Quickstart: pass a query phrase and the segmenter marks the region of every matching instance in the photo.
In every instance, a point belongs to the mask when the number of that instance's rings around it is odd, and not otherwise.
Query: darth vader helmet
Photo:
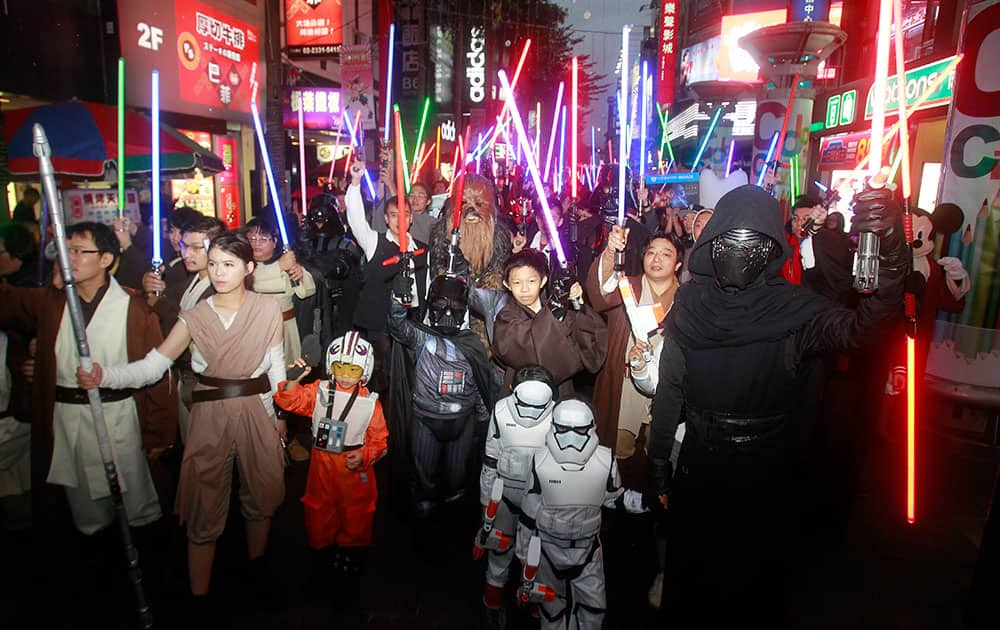
[[[465,321],[468,308],[468,286],[462,278],[446,274],[442,274],[436,277],[429,286],[427,299],[429,324],[436,330],[444,334],[455,334],[461,329]]]

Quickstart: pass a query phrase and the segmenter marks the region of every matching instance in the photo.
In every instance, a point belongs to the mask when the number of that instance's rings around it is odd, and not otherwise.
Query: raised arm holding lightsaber
[[[82,308],[74,280],[67,247],[61,204],[57,193],[51,157],[51,150],[43,127],[36,123],[32,127],[34,153],[39,159],[41,180],[49,211],[66,298],[67,309],[82,369],[90,372],[93,367]],[[137,606],[137,610],[142,628],[152,628],[153,623],[152,614],[146,599],[137,550],[133,544],[110,438],[98,388],[86,390],[100,455],[110,493],[111,500],[118,523]],[[154,137],[158,136],[158,126],[154,125]],[[158,191],[154,189],[153,199],[158,198]]]

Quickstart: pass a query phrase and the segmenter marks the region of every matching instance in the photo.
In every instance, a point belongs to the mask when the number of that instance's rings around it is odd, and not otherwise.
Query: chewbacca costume
[[[503,288],[503,265],[512,252],[511,235],[508,229],[498,221],[498,210],[494,188],[487,178],[467,173],[463,198],[463,216],[460,225],[460,236],[459,247],[469,264],[471,287],[499,290]],[[432,232],[430,253],[431,261],[431,278],[447,271],[449,243],[454,219],[452,204],[450,200],[444,206],[442,216],[435,225]]]

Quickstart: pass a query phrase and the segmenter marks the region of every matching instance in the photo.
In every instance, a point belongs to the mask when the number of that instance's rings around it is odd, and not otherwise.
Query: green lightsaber
[[[122,218],[125,212],[125,98],[125,57],[119,57],[118,62],[117,93],[118,104],[117,113],[117,146],[118,216]]]

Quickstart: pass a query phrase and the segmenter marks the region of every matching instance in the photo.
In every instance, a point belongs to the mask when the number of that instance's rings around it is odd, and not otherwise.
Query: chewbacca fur
[[[498,222],[496,199],[493,186],[485,177],[468,173],[466,177],[462,204],[465,209],[460,226],[460,248],[470,267],[472,285],[477,287],[495,289],[503,289],[502,271],[504,263],[511,253],[511,235],[507,228]],[[443,208],[442,217],[433,227],[430,250],[432,277],[447,271],[448,250],[453,223],[453,208],[450,199]],[[468,221],[471,216],[478,217],[479,221]]]

